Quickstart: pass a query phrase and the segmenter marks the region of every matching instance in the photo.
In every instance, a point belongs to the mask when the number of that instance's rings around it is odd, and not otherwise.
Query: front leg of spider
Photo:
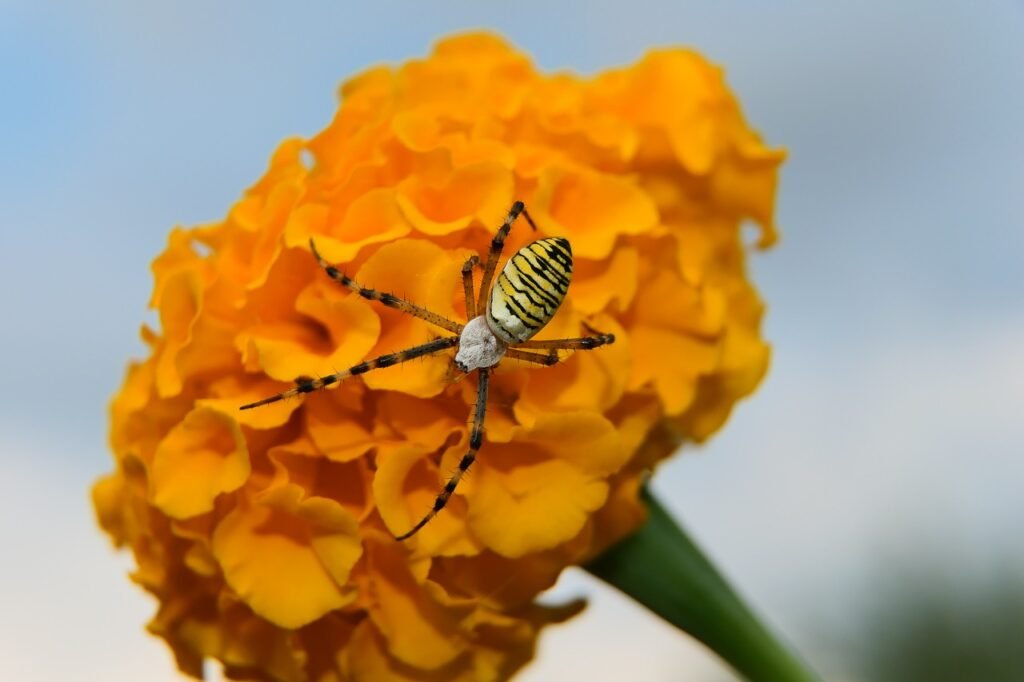
[[[397,541],[403,541],[413,536],[436,516],[447,504],[462,478],[474,462],[482,444],[484,432],[484,422],[490,372],[490,368],[481,368],[478,372],[478,382],[477,397],[474,409],[470,438],[469,448],[460,461],[455,472],[449,479],[442,490],[437,496],[432,508],[415,526],[405,533],[396,537]]]

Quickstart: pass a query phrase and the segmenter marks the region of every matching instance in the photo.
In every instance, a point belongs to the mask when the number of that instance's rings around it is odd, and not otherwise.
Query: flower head
[[[767,148],[746,125],[718,70],[692,51],[653,51],[635,65],[589,78],[540,74],[526,57],[492,35],[470,34],[442,41],[430,57],[395,68],[375,68],[345,83],[335,120],[313,139],[288,139],[275,151],[268,169],[219,223],[172,231],[167,248],[153,263],[159,329],[142,328],[150,356],[132,365],[111,407],[111,443],[117,466],[92,491],[100,523],[116,542],[132,548],[138,567],[132,577],[161,602],[149,629],[170,642],[184,671],[197,675],[204,656],[220,660],[233,677],[282,680],[503,679],[529,660],[539,628],[570,616],[580,607],[543,608],[532,601],[566,566],[583,561],[634,529],[644,517],[636,495],[643,474],[685,440],[704,440],[722,424],[736,401],[753,390],[766,370],[769,349],[759,334],[762,305],[746,276],[739,224],[750,217],[761,225],[761,246],[774,241],[773,196],[781,153]],[[584,325],[616,335],[616,344],[546,367],[505,360],[492,377],[484,449],[447,509],[406,544],[393,539],[423,515],[468,446],[467,416],[476,396],[470,381],[454,381],[450,353],[375,371],[303,397],[241,412],[237,408],[288,387],[297,377],[323,375],[433,338],[429,325],[367,301],[327,278],[309,252],[309,240],[360,282],[396,294],[452,319],[466,320],[459,273],[469,254],[485,254],[494,230],[515,199],[525,200],[540,232],[514,227],[505,254],[541,236],[563,236],[572,244],[575,270],[566,301],[536,339],[580,336]]]

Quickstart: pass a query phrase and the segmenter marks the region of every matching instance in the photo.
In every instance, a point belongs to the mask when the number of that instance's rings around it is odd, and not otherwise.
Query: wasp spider
[[[536,226],[521,201],[516,201],[492,241],[481,284],[481,297],[476,301],[472,274],[480,259],[474,254],[462,267],[468,322],[463,325],[393,295],[362,286],[322,258],[311,239],[310,244],[313,255],[329,277],[363,297],[402,311],[452,333],[424,344],[362,362],[344,371],[318,378],[299,377],[294,388],[243,406],[239,409],[250,409],[297,395],[312,392],[353,376],[457,347],[454,366],[465,374],[477,370],[478,386],[468,450],[436,499],[432,509],[407,532],[397,537],[400,542],[413,536],[444,508],[463,476],[473,463],[482,444],[490,373],[504,357],[549,366],[559,362],[558,350],[589,350],[614,342],[614,335],[595,333],[585,337],[538,341],[529,340],[550,321],[565,298],[574,268],[569,240],[559,237],[540,239],[521,248],[505,265],[495,281],[494,274],[509,230],[519,215],[523,215],[535,231]]]

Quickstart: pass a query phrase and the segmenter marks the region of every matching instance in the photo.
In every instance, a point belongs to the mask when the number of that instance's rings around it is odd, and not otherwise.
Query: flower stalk
[[[672,518],[648,490],[644,489],[642,496],[649,510],[648,520],[639,530],[585,566],[592,574],[623,592],[671,624],[701,641],[750,682],[813,682],[819,679],[762,624],[696,544]]]

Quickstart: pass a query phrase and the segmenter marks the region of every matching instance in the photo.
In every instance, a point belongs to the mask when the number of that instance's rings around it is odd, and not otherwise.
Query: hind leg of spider
[[[290,397],[315,391],[338,382],[347,377],[366,373],[374,369],[392,366],[416,358],[431,355],[458,345],[458,337],[442,337],[430,342],[394,353],[382,355],[378,357],[358,364],[344,371],[318,378],[301,377],[296,380],[296,387],[242,406],[238,409],[245,410],[276,402]]]
[[[512,225],[521,213],[533,230],[537,230],[536,225],[527,211],[522,201],[516,201],[511,208],[507,216],[492,241],[485,267],[480,289],[480,295],[477,305],[476,315],[483,315],[486,309],[487,297],[504,244]]]
[[[463,476],[473,463],[482,444],[484,432],[484,421],[486,409],[490,368],[483,368],[478,370],[478,389],[473,422],[470,434],[469,448],[460,461],[457,468],[435,500],[433,507],[418,523],[405,533],[396,537],[396,541],[403,541],[413,536],[435,517],[447,504]]]
[[[401,311],[456,334],[461,333],[463,325],[451,320],[420,306],[414,304],[389,293],[362,286],[336,267],[327,262],[318,251],[312,238],[309,242],[312,253],[320,266],[325,272],[332,279],[366,299],[378,301],[384,305]]]
[[[589,350],[613,343],[615,339],[614,334],[600,334],[588,337],[545,340],[540,341],[532,340],[514,344],[511,349],[560,350]]]
[[[464,289],[467,321],[475,316],[476,312],[473,276],[473,269],[479,262],[479,257],[475,254],[467,259],[462,268],[462,278]]]
[[[544,354],[539,353],[535,353],[514,348],[508,348],[505,352],[505,357],[546,366],[551,366],[557,364],[561,359],[557,353],[557,349],[553,349]]]

